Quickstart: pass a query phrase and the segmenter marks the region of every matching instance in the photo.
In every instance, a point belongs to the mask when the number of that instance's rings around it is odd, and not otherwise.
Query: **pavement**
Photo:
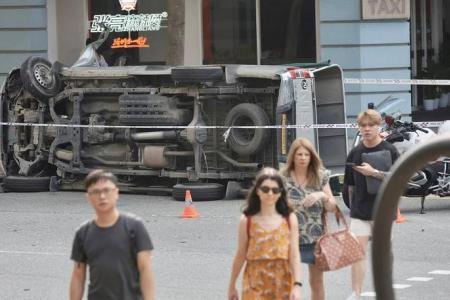
[[[193,202],[201,217],[197,219],[179,219],[184,204],[169,197],[122,194],[118,209],[135,213],[143,218],[155,246],[153,262],[156,281],[156,299],[170,300],[187,299],[226,299],[227,286],[233,257],[236,249],[237,225],[244,200],[229,200],[206,202]],[[0,300],[43,299],[67,299],[70,276],[73,264],[69,259],[73,235],[78,225],[94,215],[82,192],[58,192],[54,193],[0,193]],[[450,198],[426,199],[427,214],[419,215],[420,199],[404,198],[401,202],[402,213],[408,221],[393,227],[394,277],[396,299],[428,299],[439,300],[450,299],[450,221]],[[329,272],[325,275],[327,299],[345,299],[351,292],[349,267],[337,271]],[[370,264],[364,286],[364,299],[375,299]],[[302,265],[304,287],[302,291],[304,299],[309,299],[307,267]]]

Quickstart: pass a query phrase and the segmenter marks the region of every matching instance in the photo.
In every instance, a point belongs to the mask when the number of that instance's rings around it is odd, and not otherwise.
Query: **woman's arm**
[[[299,249],[299,229],[298,220],[295,214],[291,213],[289,216],[290,230],[290,241],[289,262],[292,276],[294,282],[301,282],[300,254]],[[300,285],[293,285],[291,293],[291,299],[300,299],[301,295]]]
[[[246,260],[246,256],[248,244],[247,223],[247,217],[243,215],[240,220],[238,228],[238,245],[236,254],[234,258],[231,273],[228,292],[228,299],[233,300],[238,299],[238,294],[236,288],[236,281],[244,264]]]
[[[323,202],[325,209],[329,212],[334,212],[336,209],[336,200],[333,195],[329,183],[328,183],[324,186],[323,191],[324,195]]]

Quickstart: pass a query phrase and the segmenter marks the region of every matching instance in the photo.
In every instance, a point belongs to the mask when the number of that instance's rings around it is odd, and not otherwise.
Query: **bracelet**
[[[303,286],[301,282],[300,281],[296,281],[292,284],[295,286],[296,285],[300,287],[302,287]]]

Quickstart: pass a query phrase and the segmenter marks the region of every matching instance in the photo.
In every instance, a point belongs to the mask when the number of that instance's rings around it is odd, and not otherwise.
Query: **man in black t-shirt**
[[[351,222],[350,229],[357,237],[365,254],[368,242],[372,235],[373,222],[372,220],[373,208],[377,192],[377,183],[381,182],[385,176],[385,172],[395,161],[399,155],[395,147],[381,138],[379,134],[381,122],[381,116],[376,110],[368,109],[358,115],[357,121],[362,139],[361,143],[351,150],[347,158],[347,165],[344,180],[344,184],[348,186],[348,190]],[[351,300],[361,299],[360,296],[366,270],[366,263],[364,259],[352,265],[352,295],[346,299]],[[376,166],[374,158],[385,159]],[[372,157],[373,164],[368,163],[368,158]],[[384,165],[383,169],[377,169],[379,165]]]
[[[89,300],[121,300],[125,299],[136,300],[154,300],[154,282],[151,264],[151,252],[153,245],[142,221],[134,215],[118,213],[117,204],[119,192],[117,186],[117,178],[111,173],[100,170],[94,170],[86,177],[85,184],[88,200],[97,213],[95,219],[84,223],[76,232],[72,248],[71,259],[75,262],[70,285],[70,300],[81,300],[84,294],[87,265],[89,269],[89,286],[87,295]]]

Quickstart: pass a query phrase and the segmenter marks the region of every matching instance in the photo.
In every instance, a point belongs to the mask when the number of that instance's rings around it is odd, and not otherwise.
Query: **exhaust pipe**
[[[160,140],[169,139],[176,139],[177,135],[176,131],[155,131],[153,132],[143,132],[135,133],[131,134],[131,138],[136,141]]]

